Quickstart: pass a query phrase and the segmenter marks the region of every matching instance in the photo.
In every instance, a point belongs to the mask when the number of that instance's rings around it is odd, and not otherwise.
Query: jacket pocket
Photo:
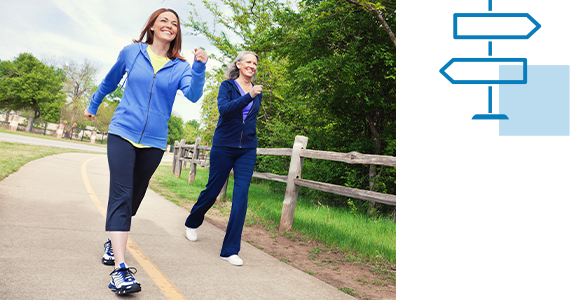
[[[168,121],[170,117],[156,110],[150,109],[148,115],[148,121],[146,122],[146,126],[144,135],[147,136],[165,140],[168,136]]]
[[[146,117],[146,111],[143,111],[142,107],[135,105],[127,105],[122,108],[120,106],[115,113],[113,117],[114,122],[118,125],[135,133],[139,133],[142,131],[144,124],[144,119],[142,119]]]
[[[256,129],[255,122],[251,123],[246,123],[244,128],[243,139],[241,140],[246,141],[251,141],[256,139]]]

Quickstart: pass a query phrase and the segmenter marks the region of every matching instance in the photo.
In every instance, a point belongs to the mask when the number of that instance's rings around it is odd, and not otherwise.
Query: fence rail
[[[289,175],[281,175],[270,173],[253,172],[253,177],[287,183],[281,219],[280,230],[286,231],[291,229],[293,221],[294,212],[298,196],[298,188],[302,186],[317,190],[388,205],[396,206],[396,196],[394,195],[352,188],[326,183],[302,179],[301,177],[304,158],[310,158],[337,161],[352,164],[364,164],[396,167],[396,157],[378,155],[362,154],[357,152],[343,153],[305,149],[309,138],[297,135],[292,148],[257,148],[257,155],[291,156]],[[186,169],[186,164],[190,162],[188,185],[195,181],[196,166],[209,167],[209,159],[204,151],[210,151],[212,147],[201,146],[199,137],[193,145],[187,145],[184,140],[175,143],[172,172],[176,177],[180,176],[181,170]],[[217,200],[224,198],[228,182],[227,180]],[[200,151],[203,152],[200,160]]]

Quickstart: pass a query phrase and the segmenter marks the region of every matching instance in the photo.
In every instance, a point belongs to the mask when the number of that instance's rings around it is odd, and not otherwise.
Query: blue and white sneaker
[[[110,283],[108,287],[118,295],[122,295],[141,291],[141,287],[139,283],[134,279],[133,275],[137,272],[136,268],[128,268],[125,263],[121,263],[119,268],[115,269],[110,275],[111,279]],[[130,271],[134,269],[134,272]]]
[[[102,263],[105,265],[114,265],[115,263],[114,255],[113,253],[113,249],[111,243],[110,237],[109,236],[107,242],[105,242],[104,247],[104,254],[102,258]]]

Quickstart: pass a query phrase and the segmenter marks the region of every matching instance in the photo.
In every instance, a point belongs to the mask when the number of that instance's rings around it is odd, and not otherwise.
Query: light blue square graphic
[[[528,80],[526,84],[499,84],[499,112],[508,116],[509,120],[499,120],[499,136],[566,136],[570,135],[570,94],[569,90],[570,82],[570,65],[529,65],[527,72]],[[499,79],[512,78],[516,73],[520,73],[520,66],[503,65],[499,67]]]

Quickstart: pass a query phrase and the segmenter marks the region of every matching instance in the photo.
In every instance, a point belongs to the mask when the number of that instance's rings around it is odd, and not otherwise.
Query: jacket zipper
[[[241,145],[243,134],[244,129],[245,125],[245,118],[242,122],[242,129],[241,133],[240,138],[239,148],[241,148]],[[246,120],[247,118],[251,112],[251,110],[253,109],[253,105],[252,105],[252,109],[251,109],[250,110],[246,116]],[[234,86],[234,87],[238,92],[239,93],[240,93],[238,88]],[[255,101],[255,98],[253,98],[252,101]]]
[[[150,94],[148,104],[147,110],[147,114],[144,127],[143,128],[143,132],[142,130],[141,136],[139,140],[138,144],[140,144],[142,140],[142,138],[146,129],[146,128],[148,121],[150,106],[150,104],[152,96],[152,91],[154,84],[154,83],[156,76],[156,72],[153,77],[153,82],[152,82]]]
[[[245,120],[244,118],[242,125],[242,129],[240,137],[240,143],[239,147],[241,148],[241,143],[243,135],[243,133],[245,125]],[[247,118],[251,112],[252,108],[253,110],[253,104],[252,107],[246,116],[246,120]],[[255,98],[252,100],[255,101]]]
[[[158,72],[155,73],[153,69],[154,76],[153,74],[153,81],[151,85],[151,89],[148,103],[146,121],[145,119],[145,124],[141,133],[141,135],[138,144],[140,144],[148,123],[148,120],[150,108],[150,104],[152,96],[152,90],[154,86],[154,82],[156,77],[156,75]],[[162,67],[159,71],[164,70],[162,69],[168,68],[174,65],[175,64],[173,64],[166,66],[166,65]],[[145,57],[150,63],[150,59],[149,58],[145,56]]]

